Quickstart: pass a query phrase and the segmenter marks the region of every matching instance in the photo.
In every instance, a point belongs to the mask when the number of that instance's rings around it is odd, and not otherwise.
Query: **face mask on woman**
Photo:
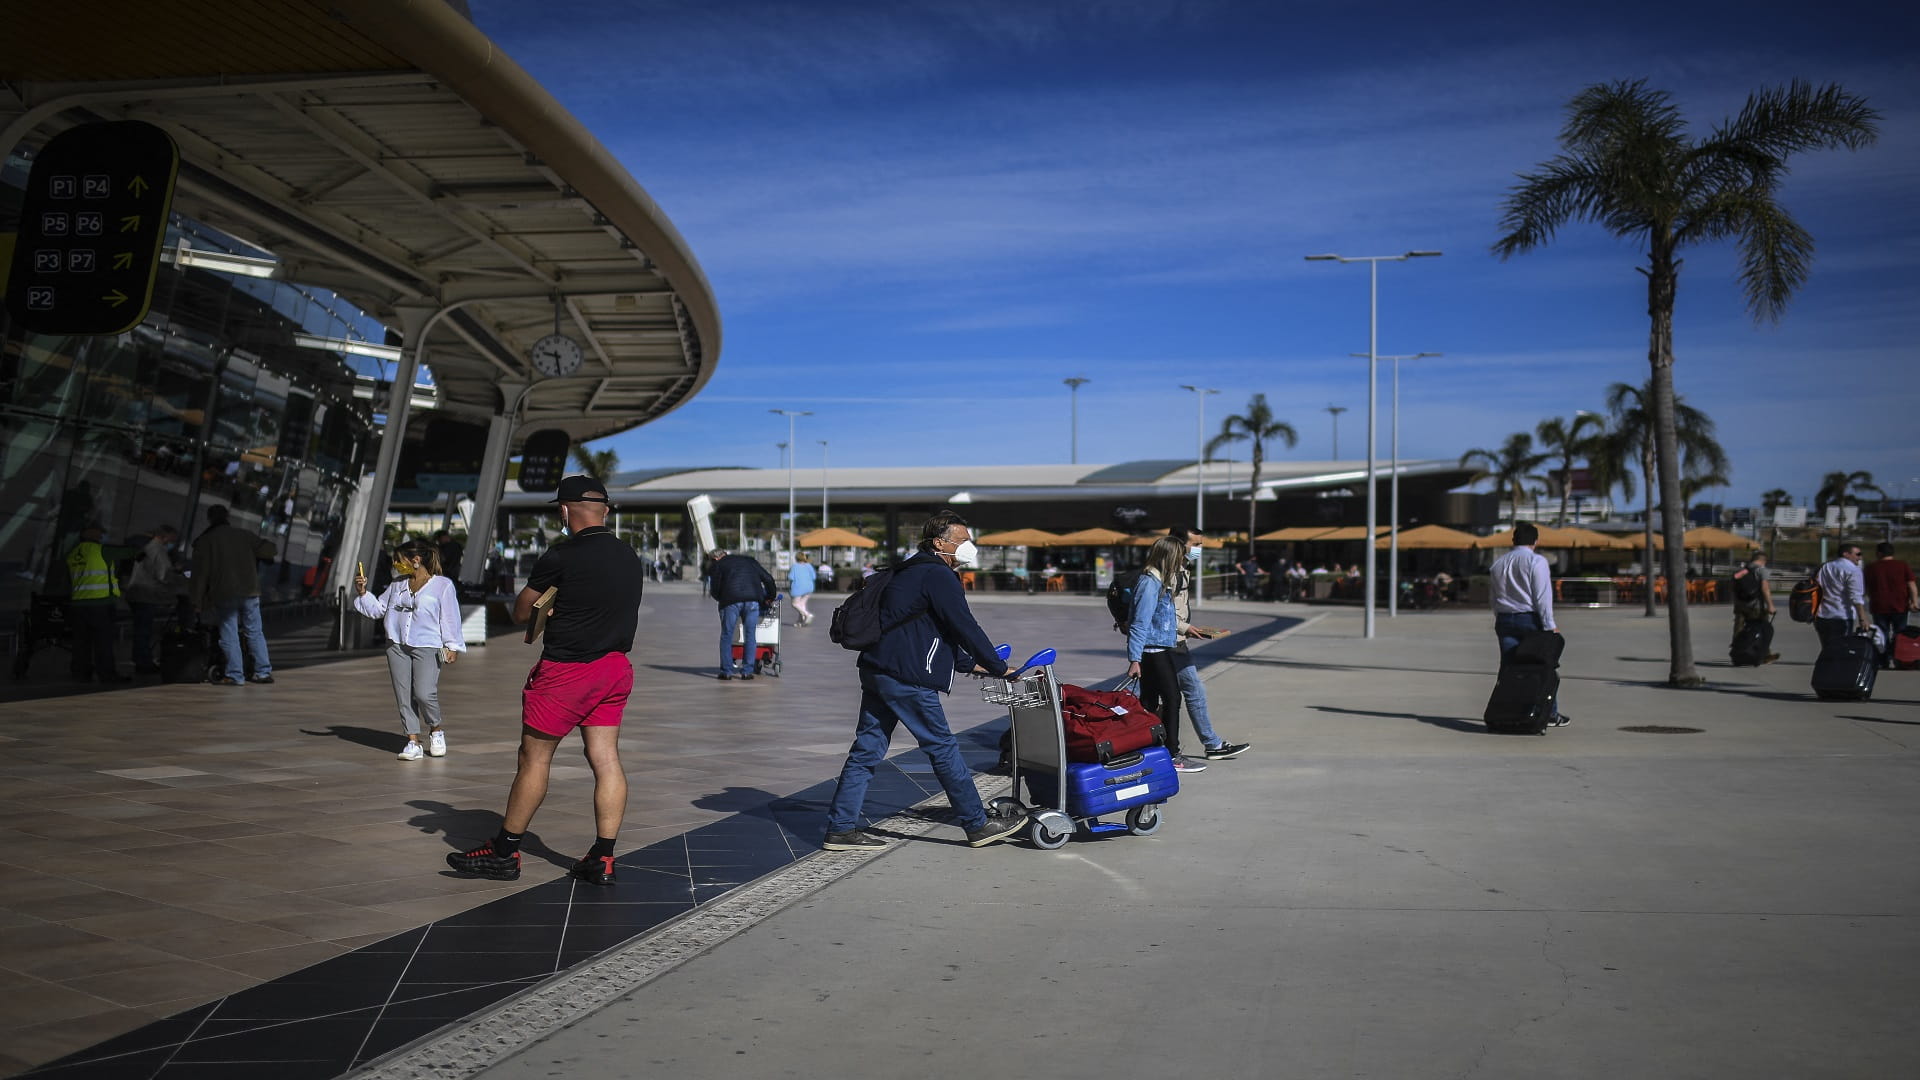
[[[1191,562],[1198,563],[1201,559],[1203,547],[1200,545],[1193,545],[1188,548],[1187,553],[1187,559]]]

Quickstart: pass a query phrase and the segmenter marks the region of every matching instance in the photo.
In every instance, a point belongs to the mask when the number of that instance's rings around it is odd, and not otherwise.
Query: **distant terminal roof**
[[[1111,465],[1065,465],[858,467],[829,469],[825,477],[834,505],[940,502],[960,505],[975,503],[1110,501],[1116,498],[1191,497],[1199,480],[1211,496],[1248,490],[1246,463],[1208,462],[1201,476],[1192,462],[1144,461]],[[790,475],[786,469],[692,468],[651,470],[619,474],[609,488],[616,505],[639,508],[678,507],[697,494],[710,495],[716,507],[785,505]],[[1364,487],[1365,463],[1280,461],[1264,463],[1261,487],[1283,494],[1301,490]],[[1452,461],[1402,461],[1401,477],[1449,488],[1469,483],[1474,473]],[[511,489],[502,504],[512,509],[543,505],[552,496],[517,492]],[[796,474],[802,493],[819,491],[821,471],[809,469]],[[1382,463],[1377,472],[1383,482],[1392,475],[1388,464]]]
[[[447,408],[490,412],[528,383],[523,430],[558,426],[579,441],[616,432],[662,415],[686,401],[712,377],[722,332],[713,292],[687,245],[658,206],[597,139],[446,0],[175,0],[10,4],[0,45],[0,152],[23,150],[68,127],[97,119],[138,119],[172,133],[183,156],[175,208],[277,256],[275,275],[333,290],[396,327],[403,307],[451,309],[427,334],[426,359]],[[574,378],[539,381],[529,367],[528,349],[557,326],[583,345],[586,364]]]

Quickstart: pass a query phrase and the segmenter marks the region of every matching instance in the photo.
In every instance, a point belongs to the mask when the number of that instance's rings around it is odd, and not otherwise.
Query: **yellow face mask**
[[[392,563],[392,568],[394,573],[399,576],[411,576],[413,571],[411,567],[403,562],[396,560]]]

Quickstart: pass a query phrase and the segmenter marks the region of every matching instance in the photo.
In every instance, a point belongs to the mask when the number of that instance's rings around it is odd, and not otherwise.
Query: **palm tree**
[[[1611,483],[1617,483],[1629,499],[1635,495],[1634,473],[1621,465],[1630,462],[1637,465],[1645,497],[1643,564],[1650,582],[1653,577],[1653,502],[1657,444],[1652,380],[1641,388],[1618,382],[1608,388],[1605,402],[1613,418],[1609,446],[1602,455],[1611,461],[1604,471]],[[1718,476],[1721,484],[1727,483],[1728,459],[1715,438],[1713,421],[1700,411],[1688,405],[1676,394],[1672,397],[1674,437],[1682,459],[1682,474],[1692,477]],[[1685,579],[1667,559],[1669,608],[1676,602],[1684,604],[1684,589],[1675,585]],[[1684,545],[1669,523],[1678,520],[1662,499],[1663,528],[1669,552]],[[1650,588],[1645,594],[1645,613],[1649,618],[1657,614]]]
[[[1297,432],[1291,424],[1275,418],[1264,393],[1256,393],[1250,398],[1244,414],[1230,415],[1223,420],[1220,432],[1205,445],[1205,456],[1210,459],[1218,448],[1231,444],[1250,441],[1252,465],[1250,481],[1248,539],[1250,551],[1256,531],[1257,497],[1264,454],[1264,442],[1270,439],[1280,440],[1287,449],[1297,445]]]
[[[575,444],[571,451],[576,466],[583,472],[606,483],[618,469],[619,460],[617,452],[611,448],[596,451],[590,450],[583,444]]]
[[[1770,515],[1779,507],[1792,505],[1792,496],[1784,489],[1775,488],[1763,493],[1761,497],[1764,511]]]
[[[1857,496],[1871,493],[1881,499],[1886,499],[1885,491],[1876,485],[1870,472],[1858,471],[1850,473],[1837,471],[1826,474],[1814,497],[1814,510],[1816,514],[1824,514],[1829,505],[1846,506],[1860,502]]]
[[[1551,459],[1558,459],[1559,467],[1553,471],[1560,491],[1560,507],[1557,523],[1565,524],[1572,481],[1573,467],[1576,460],[1587,456],[1589,442],[1592,437],[1587,432],[1604,426],[1604,419],[1591,411],[1579,410],[1570,423],[1557,417],[1541,421],[1535,428],[1541,447]]]
[[[1551,455],[1534,451],[1532,435],[1523,432],[1510,435],[1497,451],[1480,448],[1470,449],[1461,456],[1459,463],[1463,468],[1478,469],[1471,483],[1490,478],[1495,481],[1495,489],[1512,500],[1512,519],[1517,521],[1518,511],[1525,494],[1524,483],[1538,479],[1532,472],[1550,459]]]
[[[1672,326],[1681,249],[1710,241],[1737,240],[1746,305],[1758,321],[1776,321],[1809,272],[1814,241],[1776,199],[1790,156],[1806,150],[1870,145],[1876,137],[1878,115],[1864,100],[1832,84],[1818,88],[1802,81],[1750,95],[1741,113],[1699,140],[1692,139],[1671,96],[1638,80],[1593,85],[1574,95],[1559,141],[1564,151],[1515,184],[1503,206],[1502,236],[1492,250],[1503,259],[1541,247],[1568,221],[1591,221],[1646,250],[1652,381],[1653,430],[1667,545],[1665,557],[1669,581],[1679,582],[1684,568],[1683,511],[1672,383]],[[1670,610],[1670,685],[1691,687],[1703,684],[1694,667],[1684,591],[1675,589]]]

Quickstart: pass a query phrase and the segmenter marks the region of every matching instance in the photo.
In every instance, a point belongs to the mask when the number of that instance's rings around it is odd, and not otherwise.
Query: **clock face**
[[[542,338],[534,344],[528,356],[535,370],[548,377],[571,375],[579,369],[583,361],[583,354],[580,345],[564,334],[552,334]]]

